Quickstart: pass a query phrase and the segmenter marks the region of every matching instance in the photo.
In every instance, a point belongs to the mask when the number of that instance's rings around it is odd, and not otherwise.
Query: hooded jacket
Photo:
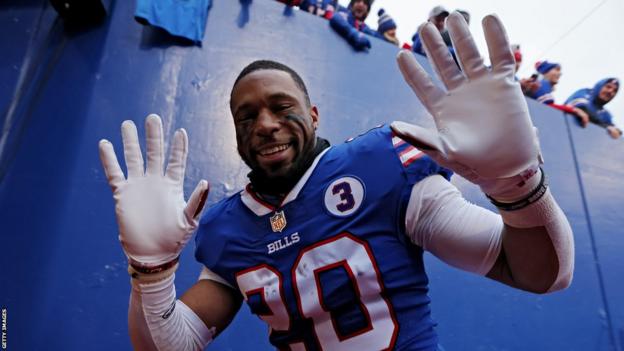
[[[591,122],[606,128],[606,127],[614,125],[612,121],[612,117],[609,111],[603,107],[609,102],[602,101],[599,97],[599,93],[603,86],[612,81],[615,81],[619,89],[619,79],[611,77],[600,80],[596,83],[593,88],[586,88],[578,90],[575,92],[567,99],[565,103],[581,109],[588,113]]]

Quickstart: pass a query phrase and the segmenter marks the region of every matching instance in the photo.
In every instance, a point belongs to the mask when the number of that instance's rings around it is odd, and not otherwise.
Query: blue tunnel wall
[[[98,159],[97,140],[107,138],[120,147],[120,123],[127,118],[136,121],[142,135],[143,118],[152,111],[162,115],[167,137],[182,126],[189,131],[190,151],[185,190],[187,195],[202,177],[212,182],[211,203],[238,190],[245,182],[247,170],[236,153],[234,131],[228,106],[230,88],[239,70],[254,59],[267,58],[287,63],[304,77],[322,118],[319,133],[335,144],[379,124],[397,119],[432,126],[432,122],[399,73],[394,60],[397,48],[375,39],[370,53],[355,53],[323,20],[297,11],[291,16],[282,15],[283,7],[277,2],[257,0],[247,8],[234,1],[216,1],[210,12],[202,47],[186,46],[152,28],[139,26],[133,19],[134,1],[108,1],[109,16],[103,25],[89,30],[68,31],[45,0],[5,1],[0,6],[0,49],[0,98],[2,134],[0,141],[0,270],[0,307],[7,309],[9,350],[131,350],[127,330],[127,310],[129,287],[125,259],[118,243],[112,198]],[[621,350],[624,346],[624,244],[622,207],[624,196],[619,180],[624,178],[624,143],[609,138],[598,126],[581,129],[556,110],[528,101],[535,123],[538,128],[551,188],[573,226],[576,243],[576,271],[572,286],[566,291],[550,295],[536,295],[515,290],[489,280],[449,268],[430,256],[426,256],[431,285],[433,317],[438,321],[441,344],[448,350]],[[212,350],[269,350],[266,327],[244,307],[230,327],[208,348]],[[193,244],[183,252],[176,283],[179,294],[192,285],[201,267],[193,258]],[[454,182],[470,201],[491,208],[479,190],[456,176]]]

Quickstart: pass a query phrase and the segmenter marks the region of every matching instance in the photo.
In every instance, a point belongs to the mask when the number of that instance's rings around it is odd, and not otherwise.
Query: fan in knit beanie
[[[387,14],[383,8],[378,11],[378,27],[377,31],[383,39],[398,46],[400,42],[396,36],[396,28],[397,28],[396,24],[389,14]]]
[[[546,61],[538,61],[535,65],[536,70],[541,74],[544,75],[550,71],[550,70],[559,67],[560,69],[561,65],[557,63],[553,63]]]

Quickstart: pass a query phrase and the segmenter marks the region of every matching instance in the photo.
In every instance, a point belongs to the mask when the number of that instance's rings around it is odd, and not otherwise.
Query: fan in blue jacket
[[[553,63],[546,61],[540,61],[535,64],[535,68],[543,77],[540,81],[540,86],[536,91],[527,93],[529,94],[526,95],[540,102],[546,104],[550,104],[554,103],[554,97],[552,93],[561,76],[561,65],[557,63]]]
[[[378,23],[377,36],[388,42],[398,46],[400,45],[398,38],[396,37],[396,33],[397,25],[389,14],[388,15],[383,8],[378,11]]]
[[[374,37],[378,37],[377,31],[370,28],[364,23],[370,9],[374,0],[351,0],[347,9],[339,8],[330,21],[331,27],[344,38],[345,38],[354,49],[359,51],[369,49],[371,46],[370,40],[363,34],[367,34]]]
[[[611,137],[618,138],[622,135],[622,131],[613,124],[612,117],[609,111],[603,107],[612,100],[618,92],[620,83],[617,78],[610,77],[601,80],[596,83],[593,88],[586,88],[575,91],[566,101],[566,104],[574,106],[586,112],[589,116],[591,122],[600,126],[606,129]]]

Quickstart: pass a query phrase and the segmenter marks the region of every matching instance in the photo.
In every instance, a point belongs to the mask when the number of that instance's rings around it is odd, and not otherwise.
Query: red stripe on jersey
[[[410,164],[419,159],[425,155],[423,152],[419,151],[418,152],[407,159],[402,163],[404,167],[408,167]]]
[[[402,158],[407,154],[411,152],[413,152],[413,150],[415,150],[419,151],[413,146],[410,145],[398,153],[399,157]]]
[[[392,142],[394,147],[397,148],[402,145],[406,143],[405,141],[397,136],[393,136],[392,138]]]

